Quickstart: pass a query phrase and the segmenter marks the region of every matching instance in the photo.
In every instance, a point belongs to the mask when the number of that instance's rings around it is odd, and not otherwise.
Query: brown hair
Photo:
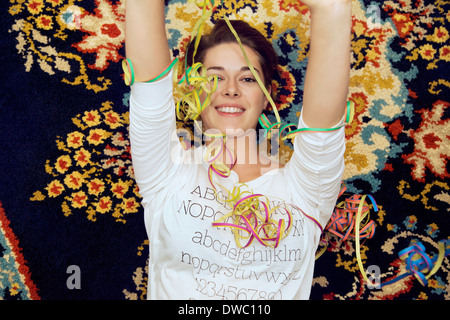
[[[240,20],[230,20],[231,24],[237,33],[243,45],[248,47],[255,51],[259,57],[264,79],[264,83],[266,87],[270,86],[274,78],[277,71],[278,59],[277,55],[270,42],[257,30],[244,21]],[[210,33],[202,36],[200,40],[195,58],[195,62],[204,62],[208,49],[220,44],[237,42],[235,37],[224,20],[219,20],[216,23]],[[192,57],[194,50],[195,37],[190,43],[187,50],[186,59],[189,66],[192,64]]]

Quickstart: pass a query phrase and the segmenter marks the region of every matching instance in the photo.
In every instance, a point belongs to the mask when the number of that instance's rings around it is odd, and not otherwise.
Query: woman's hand
[[[342,117],[346,106],[349,82],[350,65],[351,25],[352,18],[351,9],[351,0],[302,0],[311,10],[311,39],[308,66],[305,79],[303,97],[303,119],[308,126],[315,127],[330,127],[338,123]]]
[[[170,55],[165,26],[165,5],[163,0],[132,0],[126,2],[126,13],[125,22],[126,26],[125,33],[125,40],[126,56],[133,62],[136,81],[144,81],[155,77],[161,73],[170,63]]]

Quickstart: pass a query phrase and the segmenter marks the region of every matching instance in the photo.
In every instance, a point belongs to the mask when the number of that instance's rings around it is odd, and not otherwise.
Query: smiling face
[[[255,129],[261,114],[267,105],[268,101],[256,80],[247,65],[240,48],[237,43],[223,43],[209,49],[206,54],[203,64],[206,69],[208,75],[216,75],[218,78],[218,87],[212,96],[210,106],[205,109],[201,114],[204,130],[217,130],[230,136],[244,132],[250,129]],[[244,46],[247,55],[252,65],[258,74],[264,84],[264,77],[261,71],[260,59],[256,52],[249,48]]]

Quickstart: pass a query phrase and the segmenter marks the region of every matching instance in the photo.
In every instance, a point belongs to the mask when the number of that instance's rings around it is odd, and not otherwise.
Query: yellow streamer
[[[428,274],[426,277],[427,280],[431,278],[440,268],[445,257],[445,243],[443,242],[439,242],[438,249],[438,258],[433,268]]]
[[[359,232],[360,234],[360,228],[361,218],[364,201],[367,195],[363,195],[361,199],[360,205],[356,216],[356,235],[357,235],[355,239],[356,243],[356,253],[358,265],[361,273],[366,282],[372,285],[373,285],[368,278],[364,268],[363,265],[361,258],[360,241]]]

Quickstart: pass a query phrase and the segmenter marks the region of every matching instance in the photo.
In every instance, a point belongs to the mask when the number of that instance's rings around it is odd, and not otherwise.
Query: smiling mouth
[[[239,107],[231,106],[219,106],[221,107],[216,107],[216,110],[222,113],[231,114],[239,114],[244,112],[246,110],[244,109]]]

